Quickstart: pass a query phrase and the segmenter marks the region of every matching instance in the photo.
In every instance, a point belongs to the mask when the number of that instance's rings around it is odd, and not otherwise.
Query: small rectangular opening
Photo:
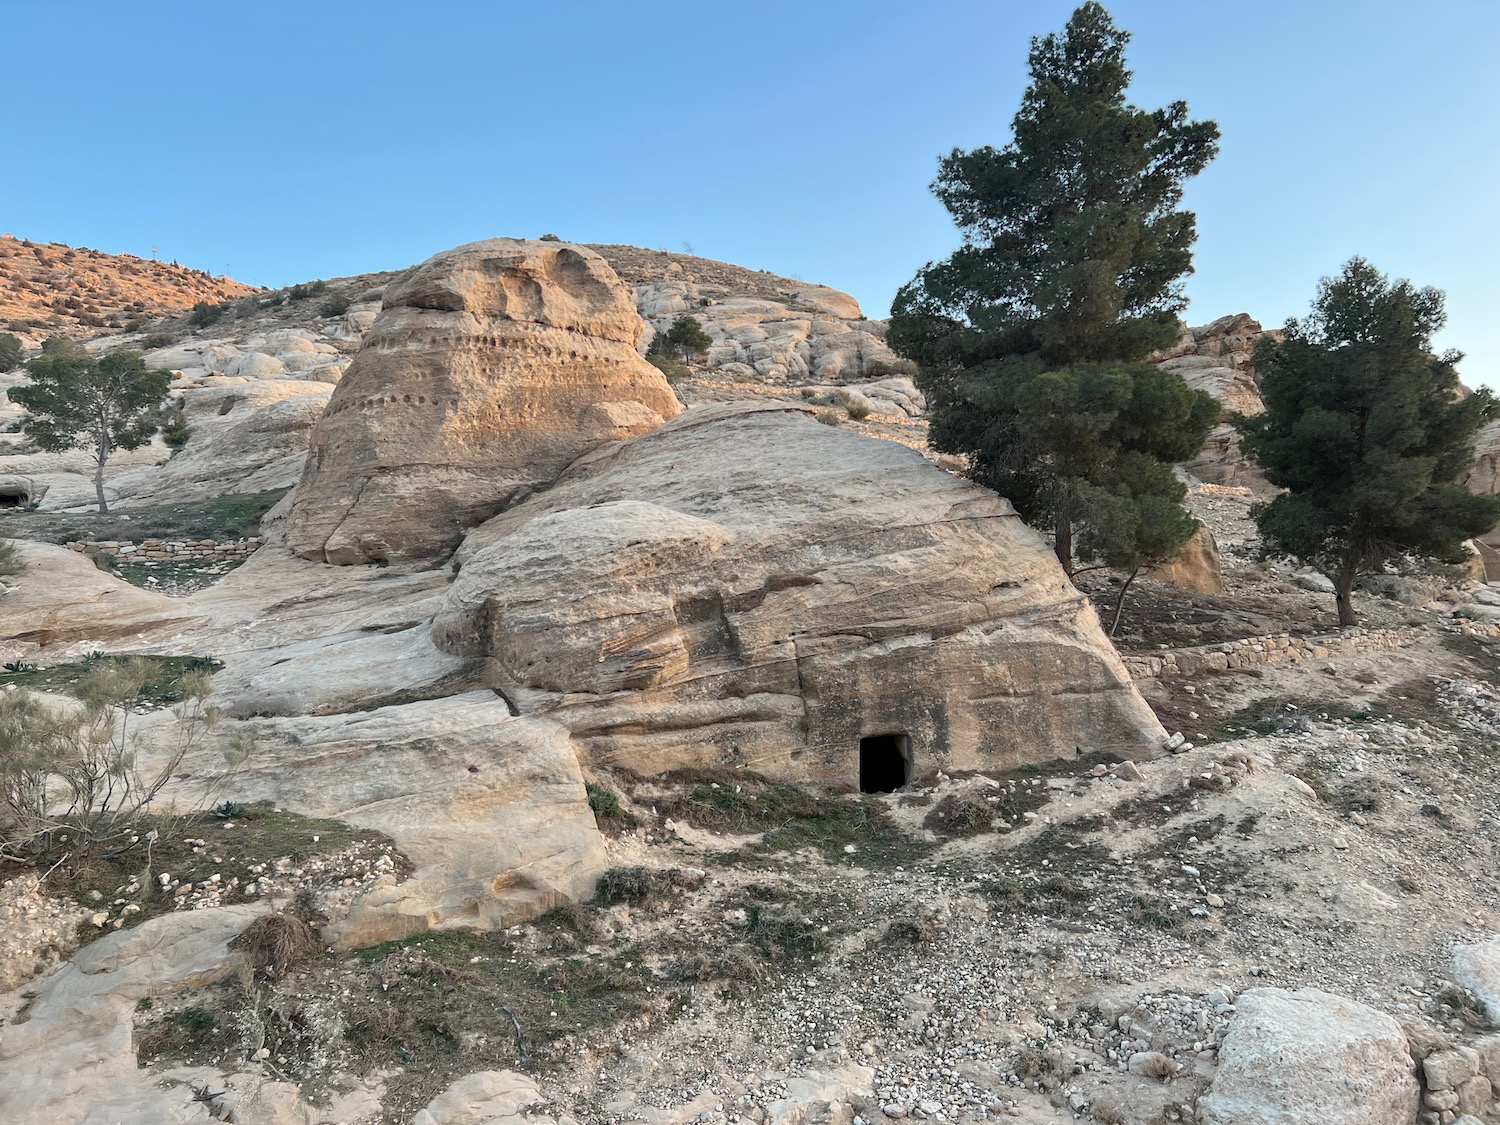
[[[30,501],[25,493],[8,491],[0,491],[0,508],[19,508],[25,506]]]
[[[859,788],[862,793],[884,793],[893,792],[907,785],[911,778],[911,767],[907,736],[903,733],[890,733],[863,737],[860,741],[860,767]]]

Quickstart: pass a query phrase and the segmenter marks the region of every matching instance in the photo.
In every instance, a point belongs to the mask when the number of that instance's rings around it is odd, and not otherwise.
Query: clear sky
[[[885,315],[896,287],[957,243],[949,218],[927,191],[940,152],[1005,140],[1023,87],[1029,36],[1062,27],[1072,0],[821,0],[695,3],[406,1],[0,0],[7,50],[0,76],[0,228],[24,237],[162,257],[264,285],[401,267],[458,243],[505,234],[682,249],[851,291],[871,316]],[[1269,325],[1305,312],[1318,280],[1358,252],[1387,272],[1446,290],[1451,324],[1439,342],[1466,351],[1465,380],[1500,387],[1500,62],[1500,0],[1114,0],[1106,6],[1132,35],[1133,101],[1151,107],[1180,97],[1223,129],[1222,155],[1189,189],[1200,232],[1189,322],[1247,310]]]

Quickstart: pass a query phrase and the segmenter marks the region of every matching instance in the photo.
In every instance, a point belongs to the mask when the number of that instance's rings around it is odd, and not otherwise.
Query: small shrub
[[[608,788],[593,782],[586,782],[585,786],[588,802],[596,817],[602,819],[613,819],[621,816],[622,810],[618,795]]]
[[[802,399],[809,402],[818,398],[818,393],[814,388],[808,387],[802,387],[800,393]]]
[[[871,408],[868,402],[862,397],[852,395],[846,390],[840,389],[834,392],[830,401],[836,405],[842,407],[850,419],[858,421],[867,418],[871,412]]]
[[[322,952],[323,946],[317,931],[305,920],[292,914],[276,913],[259,917],[244,931],[230,942],[231,948],[241,951],[252,969],[273,978],[281,977],[293,963]]]
[[[19,364],[22,353],[22,344],[18,337],[9,333],[0,334],[0,372],[10,371]]]
[[[193,306],[189,318],[190,323],[194,326],[200,328],[209,326],[217,322],[223,317],[225,310],[222,305],[214,304],[204,301],[200,301]]]
[[[172,334],[164,332],[157,332],[144,335],[139,342],[139,348],[143,351],[151,351],[170,347],[177,343],[177,337]]]
[[[18,549],[12,541],[6,540],[0,540],[0,578],[16,576],[23,572],[24,566]]]
[[[610,869],[602,875],[596,890],[595,901],[600,906],[611,906],[624,903],[640,905],[658,898],[664,893],[667,886],[667,878],[656,869],[640,866],[630,866]]]
[[[990,805],[977,795],[950,793],[942,798],[927,814],[923,822],[924,827],[941,835],[956,836],[972,836],[990,829],[994,814]]]
[[[687,365],[675,359],[659,354],[650,354],[645,358],[661,371],[670,385],[691,377],[693,372]]]
[[[186,424],[183,410],[179,407],[167,411],[163,416],[161,427],[162,438],[167,447],[175,452],[185,447],[189,440],[191,432]]]
[[[561,242],[560,237],[552,233],[547,233],[540,236],[540,241],[549,242]]]
[[[321,295],[327,291],[327,285],[325,281],[320,280],[311,282],[295,284],[287,293],[287,299],[294,301],[298,301]]]
[[[842,424],[844,417],[835,411],[830,410],[818,411],[815,417],[816,421],[822,424],[836,427]]]
[[[320,304],[318,311],[320,316],[329,317],[341,316],[346,313],[352,302],[346,295],[331,295]]]
[[[815,926],[793,913],[770,912],[758,905],[752,905],[747,912],[746,934],[751,944],[767,958],[780,961],[811,961],[826,950],[828,945],[826,938]]]

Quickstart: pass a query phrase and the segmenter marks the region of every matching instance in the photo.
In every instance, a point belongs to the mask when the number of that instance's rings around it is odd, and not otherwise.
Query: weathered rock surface
[[[1404,1032],[1395,1020],[1358,1002],[1312,989],[1288,990],[1264,987],[1242,993],[1220,1053],[1220,1067],[1208,1092],[1197,1103],[1200,1125],[1291,1125],[1314,1121],[1336,1121],[1350,1125],[1410,1125],[1419,1110],[1419,1088]]]
[[[239,961],[226,944],[267,908],[249,905],[167,914],[129,930],[106,936],[75,954],[71,961],[37,987],[37,995],[24,1020],[0,1029],[0,1101],[0,1120],[17,1125],[114,1125],[143,1125],[212,1120],[207,1105],[195,1101],[190,1085],[160,1086],[158,1076],[137,1068],[132,1041],[132,1015],[139,1000],[206,984],[230,974]]]
[[[329,937],[345,947],[359,947],[435,929],[465,928],[491,930],[531,918],[565,902],[586,899],[607,862],[577,760],[564,727],[547,719],[513,717],[504,701],[490,690],[342,715],[264,720],[250,725],[257,735],[257,754],[234,784],[252,800],[271,800],[309,815],[330,817],[387,833],[417,867],[402,883],[392,878],[363,897],[349,916],[330,927]]]
[[[1196,592],[1210,594],[1222,594],[1225,590],[1221,561],[1216,541],[1210,528],[1204,524],[1194,533],[1177,558],[1165,566],[1154,568],[1149,572],[1151,577]]]
[[[933,467],[914,451],[821,425],[797,408],[724,406],[697,409],[655,432],[582,458],[556,485],[470,534],[434,635],[448,652],[490,658],[487,674],[527,714],[546,714],[568,727],[587,757],[649,773],[685,765],[742,764],[768,773],[846,783],[858,780],[861,738],[890,734],[904,742],[913,777],[935,768],[1002,767],[1103,748],[1138,757],[1153,754],[1165,735],[1100,630],[1093,609],[1066,580],[1051,553],[1002,497]]]
[[[9,592],[0,593],[0,657],[7,661],[30,656],[41,648],[50,648],[52,657],[70,646],[92,649],[113,642],[137,643],[159,638],[202,617],[186,602],[143,590],[98,569],[89,558],[65,548],[23,540],[15,540],[24,568],[21,574],[8,578]]]
[[[698,257],[617,245],[594,246],[633,289],[638,310],[655,331],[665,331],[676,317],[687,313],[697,318],[714,341],[708,355],[710,365],[733,374],[734,364],[768,382],[845,379],[889,375],[905,367],[885,343],[886,322],[867,320],[853,297],[834,289]]]
[[[314,431],[310,453],[288,524],[288,543],[300,556],[340,563],[432,558],[454,547],[462,533],[554,478],[575,458],[598,445],[648,431],[681,409],[663,376],[635,350],[644,330],[629,293],[602,258],[588,249],[559,243],[498,239],[460,247],[437,255],[386,287],[383,308]]]
[[[323,413],[333,389],[330,383],[274,379],[238,380],[184,391],[182,412],[190,434],[186,446],[163,465],[119,474],[110,481],[113,492],[132,503],[159,503],[206,499],[229,493],[259,493],[292,486],[301,477],[311,430]]]
[[[1457,946],[1454,952],[1454,980],[1474,992],[1484,1007],[1487,1017],[1493,1025],[1500,1027],[1500,936],[1485,942]]]
[[[1179,373],[1190,386],[1210,392],[1222,405],[1222,413],[1199,455],[1185,465],[1188,472],[1205,483],[1251,487],[1259,493],[1271,491],[1261,472],[1240,453],[1238,436],[1229,421],[1232,414],[1256,415],[1265,409],[1259,393],[1259,377],[1253,366],[1253,348],[1266,331],[1246,313],[1221,317],[1201,327],[1186,328],[1178,345],[1155,355],[1162,368]]]

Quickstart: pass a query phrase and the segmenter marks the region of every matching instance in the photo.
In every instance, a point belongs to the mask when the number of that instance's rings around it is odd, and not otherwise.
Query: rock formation
[[[1259,394],[1259,378],[1253,366],[1253,348],[1266,331],[1246,313],[1224,316],[1198,328],[1185,328],[1178,344],[1153,356],[1163,368],[1179,373],[1190,386],[1210,392],[1222,405],[1221,415],[1199,454],[1184,466],[1194,477],[1206,483],[1249,487],[1259,492],[1272,492],[1260,471],[1240,453],[1238,436],[1229,420],[1232,414],[1256,415],[1265,410]]]
[[[698,257],[617,245],[594,246],[634,291],[637,308],[656,331],[665,330],[678,315],[693,314],[715,340],[707,359],[720,373],[774,383],[830,380],[889,375],[906,368],[885,343],[886,322],[866,319],[854,297],[834,289]]]
[[[288,543],[300,556],[342,563],[434,558],[453,548],[463,532],[552,480],[582,452],[653,428],[681,409],[663,377],[636,352],[643,330],[629,293],[602,258],[588,249],[559,243],[498,239],[460,247],[437,255],[386,288],[383,307],[313,434],[311,449],[288,523]]]
[[[1361,1003],[1312,989],[1292,991],[1264,987],[1244,992],[1237,1003],[1238,1011],[1221,1048],[1219,1071],[1208,1093],[1198,1101],[1198,1120],[1204,1125],[1291,1125],[1314,1121],[1335,1121],[1368,1125],[1410,1125],[1419,1110],[1419,1088],[1405,1035],[1396,1020]]]
[[[1002,497],[933,467],[913,450],[819,425],[798,408],[721,406],[697,409],[655,432],[584,458],[555,485],[472,533],[459,554],[462,566],[434,628],[439,645],[464,656],[490,658],[491,682],[525,713],[545,714],[567,726],[588,759],[645,772],[732,762],[784,777],[858,784],[862,755],[889,755],[910,778],[941,768],[1001,768],[1099,749],[1143,757],[1156,752],[1164,733],[1135,690],[1087,602],[1067,581],[1049,550]]]

